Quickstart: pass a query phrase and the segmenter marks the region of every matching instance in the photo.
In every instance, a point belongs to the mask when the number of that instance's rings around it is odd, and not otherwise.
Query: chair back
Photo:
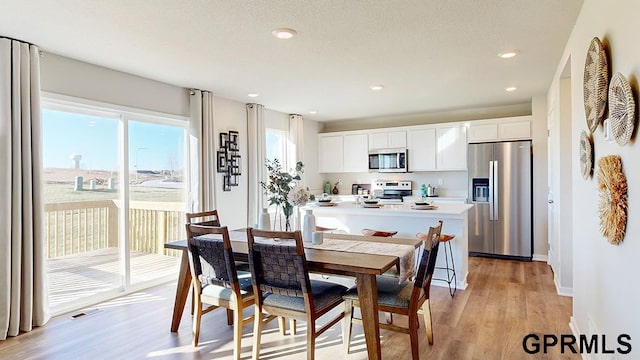
[[[420,260],[417,273],[414,284],[416,288],[424,289],[428,294],[428,288],[429,288],[434,270],[439,247],[441,230],[442,228],[442,221],[440,220],[438,225],[434,227],[430,227]]]
[[[288,296],[303,297],[311,293],[310,283],[302,239],[301,232],[297,230],[292,232],[265,231],[252,228],[247,228],[249,266],[251,270],[254,289],[254,293],[258,294],[257,299],[261,303],[263,298],[262,293],[270,293]],[[255,238],[264,238],[281,241],[277,244],[256,242]],[[293,244],[285,240],[294,240]]]
[[[215,285],[234,288],[235,290],[239,291],[239,287],[236,290],[234,285],[238,285],[238,277],[228,231],[227,227],[216,227],[197,224],[186,224],[188,240],[188,249],[192,266],[191,270],[194,277],[197,278],[202,285]],[[221,235],[221,237],[203,237],[210,234],[217,235]]]
[[[221,225],[217,210],[213,210],[209,211],[193,213],[186,213],[186,223],[190,223],[208,226],[220,227]],[[192,221],[195,219],[200,219],[200,221]]]

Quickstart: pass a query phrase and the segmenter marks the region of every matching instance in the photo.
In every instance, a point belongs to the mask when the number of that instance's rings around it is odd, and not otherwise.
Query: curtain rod
[[[24,43],[31,45],[36,45],[32,43],[27,41],[22,40],[7,36],[3,35],[0,35],[0,38],[4,38],[7,39]]]

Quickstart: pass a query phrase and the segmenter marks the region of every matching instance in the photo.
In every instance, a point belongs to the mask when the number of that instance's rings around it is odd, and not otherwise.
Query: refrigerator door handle
[[[499,161],[495,160],[497,161],[494,161],[494,193],[495,195],[493,200],[494,202],[493,209],[494,207],[494,215],[493,213],[494,220],[499,220],[499,194],[500,192],[496,190],[499,188]]]
[[[489,161],[489,184],[488,188],[489,192],[488,196],[489,204],[489,220],[493,221],[494,219],[494,165],[494,161]]]

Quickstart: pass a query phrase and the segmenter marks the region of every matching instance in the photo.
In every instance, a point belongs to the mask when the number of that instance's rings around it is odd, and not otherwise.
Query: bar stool
[[[453,258],[453,254],[451,244],[451,240],[455,239],[455,235],[441,234],[440,239],[440,243],[443,243],[444,247],[445,255],[445,267],[434,267],[437,269],[446,270],[446,278],[433,278],[432,280],[444,281],[448,283],[449,291],[452,298],[453,298],[456,291],[457,290],[456,285],[457,284],[456,277],[455,267]],[[449,267],[449,258],[451,261],[451,267]]]

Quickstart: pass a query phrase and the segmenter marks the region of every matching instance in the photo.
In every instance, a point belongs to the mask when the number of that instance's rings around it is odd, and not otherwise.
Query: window
[[[275,129],[267,128],[265,132],[266,134],[266,158],[270,160],[278,159],[282,165],[286,165],[287,155],[287,133],[284,131]]]
[[[108,105],[45,97],[42,113],[43,131],[43,154],[45,202],[45,230],[50,284],[49,288],[51,309],[54,315],[117,295],[157,284],[175,276],[175,268],[179,254],[164,249],[164,243],[184,238],[184,212],[187,207],[186,150],[188,120],[129,109],[112,108]]]

